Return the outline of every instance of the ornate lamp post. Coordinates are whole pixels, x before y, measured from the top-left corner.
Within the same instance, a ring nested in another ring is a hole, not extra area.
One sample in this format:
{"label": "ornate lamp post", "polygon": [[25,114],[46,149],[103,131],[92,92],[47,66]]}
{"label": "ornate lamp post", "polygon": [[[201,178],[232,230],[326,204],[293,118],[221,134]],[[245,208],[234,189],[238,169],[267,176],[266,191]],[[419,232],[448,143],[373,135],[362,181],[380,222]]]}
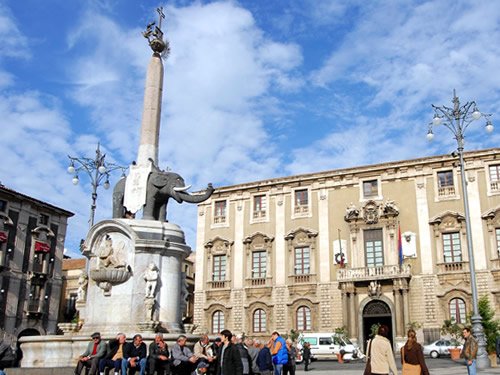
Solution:
{"label": "ornate lamp post", "polygon": [[[452,100],[454,107],[450,108],[445,106],[439,107],[432,105],[435,113],[433,119],[428,128],[427,140],[431,142],[434,138],[432,128],[441,124],[451,130],[458,145],[457,149],[460,162],[460,166],[464,204],[466,227],[466,232],[470,269],[470,273],[473,302],[472,331],[478,342],[477,368],[483,368],[489,367],[490,363],[486,352],[486,341],[482,326],[482,319],[479,313],[475,272],[474,257],[472,242],[467,187],[463,154],[465,139],[465,132],[470,124],[474,121],[484,117],[486,121],[485,131],[490,134],[494,128],[490,120],[491,114],[482,113],[478,111],[475,101],[468,102],[462,107],[454,89],[454,96]],[[457,155],[456,151],[452,155]]]}
{"label": "ornate lamp post", "polygon": [[105,179],[103,186],[106,190],[110,188],[109,177],[110,172],[118,169],[122,169],[122,177],[125,177],[125,171],[129,168],[112,163],[107,163],[105,160],[106,155],[101,153],[100,148],[100,143],[97,144],[96,155],[94,159],[86,158],[84,157],[78,158],[67,155],[70,160],[70,164],[66,171],[70,174],[74,174],[72,181],[75,186],[79,183],[79,173],[82,171],[86,173],[89,177],[93,188],[92,197],[92,201],[89,222],[90,229],[94,224],[94,218],[96,206],[97,193],[97,189],[101,184],[101,182]]}

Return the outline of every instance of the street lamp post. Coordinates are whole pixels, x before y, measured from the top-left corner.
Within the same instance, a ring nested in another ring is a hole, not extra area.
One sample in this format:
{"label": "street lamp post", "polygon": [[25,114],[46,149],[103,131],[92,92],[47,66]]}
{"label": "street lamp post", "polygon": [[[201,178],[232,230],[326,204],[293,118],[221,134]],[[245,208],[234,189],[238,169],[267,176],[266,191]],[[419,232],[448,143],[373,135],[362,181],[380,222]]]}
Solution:
{"label": "street lamp post", "polygon": [[[427,140],[431,142],[434,138],[432,128],[441,124],[451,130],[457,142],[458,146],[457,150],[460,162],[460,166],[466,226],[466,232],[470,269],[470,276],[473,302],[472,331],[478,342],[478,352],[476,364],[478,368],[485,368],[491,366],[486,351],[486,341],[482,326],[482,319],[479,313],[473,249],[472,241],[468,199],[467,185],[465,173],[465,164],[463,155],[465,140],[465,131],[472,122],[483,117],[487,120],[485,129],[488,134],[494,130],[490,120],[491,114],[479,113],[475,101],[468,102],[462,107],[454,89],[452,103],[455,105],[451,108],[445,106],[439,107],[432,105],[435,113],[432,121],[428,127]],[[457,155],[454,151],[453,155]]]}
{"label": "street lamp post", "polygon": [[94,224],[94,218],[96,206],[97,194],[97,189],[101,184],[101,182],[105,179],[103,186],[106,190],[110,188],[109,175],[113,170],[122,169],[122,177],[125,177],[125,171],[129,168],[112,163],[107,163],[105,160],[106,155],[101,153],[100,148],[100,143],[97,144],[96,155],[94,159],[82,157],[78,158],[67,155],[70,160],[70,164],[66,171],[70,174],[74,174],[72,181],[75,186],[79,183],[79,172],[85,172],[89,177],[93,188],[92,195],[92,201],[90,213],[89,224],[90,229]]}

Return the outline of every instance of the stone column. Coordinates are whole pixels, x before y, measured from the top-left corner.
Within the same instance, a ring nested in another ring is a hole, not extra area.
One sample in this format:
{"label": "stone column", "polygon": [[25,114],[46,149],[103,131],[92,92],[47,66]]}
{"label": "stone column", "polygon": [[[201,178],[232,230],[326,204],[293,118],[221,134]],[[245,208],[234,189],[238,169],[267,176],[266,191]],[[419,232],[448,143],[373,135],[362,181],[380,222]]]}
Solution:
{"label": "stone column", "polygon": [[318,214],[319,226],[318,230],[319,234],[318,239],[319,240],[318,253],[320,261],[319,266],[319,282],[324,283],[330,282],[330,270],[332,266],[329,233],[328,200],[328,192],[326,188],[323,188],[318,191]]}
{"label": "stone column", "polygon": [[426,188],[426,176],[418,176],[415,181],[415,189],[417,209],[418,226],[420,234],[420,261],[423,274],[433,274],[433,263],[432,244],[433,236],[430,230],[429,221],[428,198]]}
{"label": "stone column", "polygon": [[282,192],[275,196],[276,207],[275,228],[276,237],[275,244],[276,249],[273,266],[275,270],[275,276],[274,285],[285,285],[286,283],[287,253],[284,237],[285,237],[285,198]]}
{"label": "stone column", "polygon": [[138,166],[148,165],[151,159],[158,166],[158,151],[161,109],[164,70],[161,57],[158,53],[154,53],[149,63],[146,76],[146,80],[141,128],[141,134],[137,162]]}

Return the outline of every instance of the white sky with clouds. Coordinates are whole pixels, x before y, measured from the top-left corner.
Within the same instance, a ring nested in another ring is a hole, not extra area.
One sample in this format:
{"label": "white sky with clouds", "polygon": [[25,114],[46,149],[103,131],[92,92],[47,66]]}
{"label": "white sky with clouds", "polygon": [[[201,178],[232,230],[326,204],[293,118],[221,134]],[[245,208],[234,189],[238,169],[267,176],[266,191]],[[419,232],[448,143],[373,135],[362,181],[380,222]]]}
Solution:
{"label": "white sky with clouds", "polygon": [[[437,128],[435,142],[429,143],[424,139],[433,113],[431,104],[451,106],[453,88],[462,101],[476,100],[481,111],[493,114],[493,124],[500,125],[500,1],[397,1],[313,0],[171,1],[167,2],[100,0],[78,2],[59,0],[36,1],[0,0],[0,128],[3,139],[1,146],[0,181],[8,187],[76,213],[70,220],[66,245],[72,256],[78,255],[78,244],[88,231],[91,187],[84,175],[76,188],[67,173],[68,155],[93,157],[98,140],[107,154],[107,160],[127,166],[137,157],[145,74],[151,51],[141,33],[149,22],[157,19],[156,6],[163,5],[166,16],[162,27],[171,45],[171,56],[166,60],[160,144],[160,168],[168,167],[182,175],[195,191],[203,189],[209,181],[218,186],[289,175],[448,153],[457,147],[450,131]],[[169,220],[183,226],[190,246],[195,247],[196,207],[169,202]],[[499,130],[487,137],[482,120],[468,129],[466,150],[500,146]],[[99,188],[96,221],[111,217],[111,192]],[[114,173],[111,183],[115,183],[121,174]]]}

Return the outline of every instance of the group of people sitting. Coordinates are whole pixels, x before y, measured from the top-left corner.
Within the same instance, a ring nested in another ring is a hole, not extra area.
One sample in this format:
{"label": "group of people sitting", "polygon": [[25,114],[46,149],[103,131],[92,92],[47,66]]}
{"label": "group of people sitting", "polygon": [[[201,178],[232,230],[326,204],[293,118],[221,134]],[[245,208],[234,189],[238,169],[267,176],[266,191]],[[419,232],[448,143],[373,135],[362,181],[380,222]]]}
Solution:
{"label": "group of people sitting", "polygon": [[140,375],[168,374],[179,375],[205,374],[210,375],[269,375],[273,372],[278,375],[282,373],[294,375],[295,371],[295,360],[297,353],[290,340],[285,341],[278,333],[274,332],[271,339],[265,342],[248,338],[244,340],[240,335],[234,336],[229,330],[223,330],[211,345],[207,335],[202,335],[200,339],[194,346],[193,351],[186,345],[188,338],[184,335],[180,335],[170,350],[161,333],[156,334],[154,342],[149,345],[149,353],[141,335],[136,333],[131,343],[126,341],[126,335],[121,333],[107,343],[101,339],[100,333],[96,332],[91,335],[92,341],[88,345],[86,350],[78,359],[75,375],[80,375],[84,368],[88,369],[88,375],[104,375],[106,370],[114,371],[114,375],[118,375],[121,368],[121,375],[132,374],[139,371]]}

